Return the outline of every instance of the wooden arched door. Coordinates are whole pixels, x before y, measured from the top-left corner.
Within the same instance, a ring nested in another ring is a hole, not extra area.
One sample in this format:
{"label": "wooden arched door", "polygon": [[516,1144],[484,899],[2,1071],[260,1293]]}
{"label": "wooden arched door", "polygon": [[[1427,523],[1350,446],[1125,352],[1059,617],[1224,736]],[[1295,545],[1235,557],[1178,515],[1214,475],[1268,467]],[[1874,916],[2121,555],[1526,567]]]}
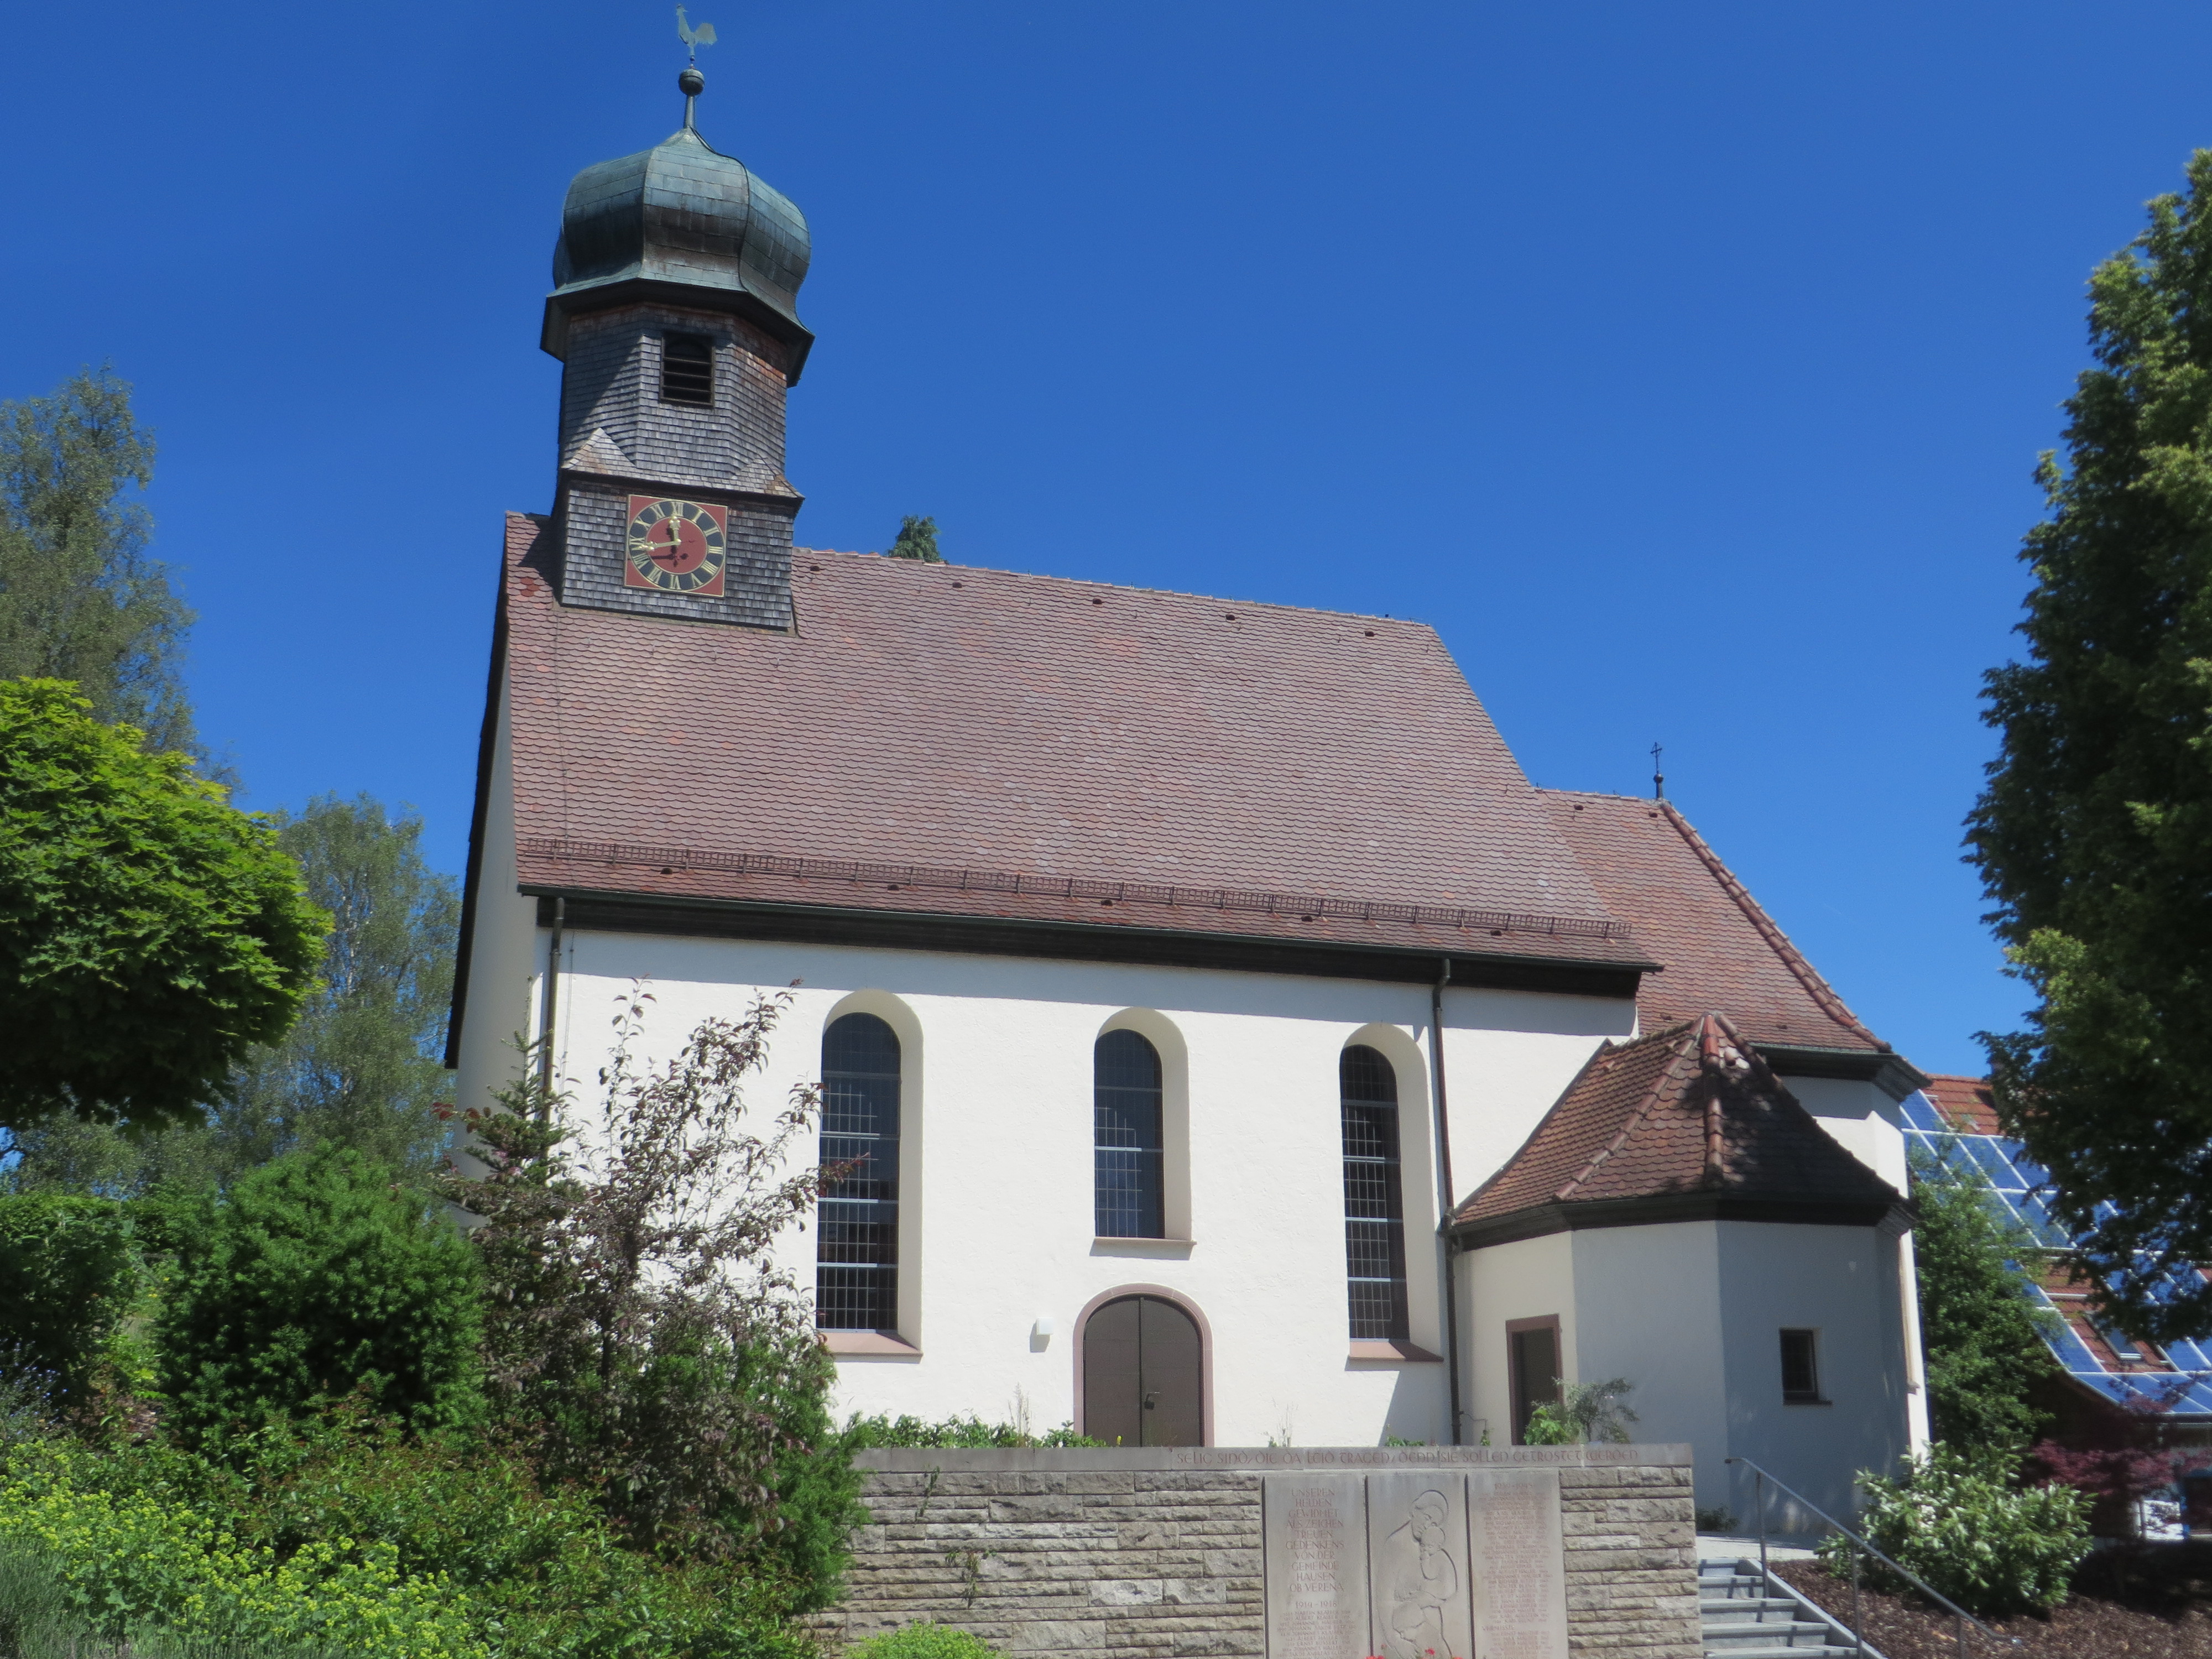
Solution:
{"label": "wooden arched door", "polygon": [[1202,1343],[1197,1324],[1187,1310],[1164,1297],[1134,1293],[1109,1300],[1091,1312],[1081,1333],[1084,1383],[1084,1434],[1110,1444],[1146,1447],[1204,1444]]}

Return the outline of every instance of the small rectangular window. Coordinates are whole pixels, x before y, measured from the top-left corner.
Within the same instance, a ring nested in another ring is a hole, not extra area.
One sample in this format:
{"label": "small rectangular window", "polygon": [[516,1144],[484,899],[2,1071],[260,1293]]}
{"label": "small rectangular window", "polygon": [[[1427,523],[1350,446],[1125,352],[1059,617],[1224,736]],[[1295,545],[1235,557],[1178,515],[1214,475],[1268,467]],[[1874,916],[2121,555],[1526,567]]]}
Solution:
{"label": "small rectangular window", "polygon": [[1817,1332],[1809,1329],[1784,1329],[1780,1332],[1780,1344],[1783,1395],[1785,1403],[1824,1403],[1818,1378]]}
{"label": "small rectangular window", "polygon": [[671,333],[664,336],[664,356],[661,375],[661,398],[665,402],[701,407],[714,406],[713,342],[706,336]]}
{"label": "small rectangular window", "polygon": [[1510,1376],[1514,1444],[1523,1444],[1529,1418],[1539,1404],[1559,1404],[1560,1359],[1559,1327],[1556,1316],[1508,1322]]}
{"label": "small rectangular window", "polygon": [[2117,1359],[2123,1364],[2158,1364],[2159,1356],[2150,1345],[2138,1341],[2115,1326],[2100,1320],[2092,1320],[2093,1328],[2112,1351]]}

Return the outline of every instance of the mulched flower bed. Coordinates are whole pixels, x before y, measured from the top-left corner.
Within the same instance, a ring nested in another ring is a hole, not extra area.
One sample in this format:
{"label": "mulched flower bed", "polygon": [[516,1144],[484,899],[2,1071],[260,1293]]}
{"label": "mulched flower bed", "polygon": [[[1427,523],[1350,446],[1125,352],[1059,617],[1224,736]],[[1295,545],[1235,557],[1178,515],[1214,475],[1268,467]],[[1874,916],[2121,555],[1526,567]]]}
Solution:
{"label": "mulched flower bed", "polygon": [[[2034,1656],[2036,1659],[2212,1659],[2212,1543],[2119,1547],[2100,1551],[2077,1572],[2073,1595],[2047,1616],[2023,1615],[1984,1621],[2021,1645],[1997,1644],[1968,1626],[1968,1654],[1975,1659],[2002,1659],[2003,1655]],[[1862,1588],[1865,1640],[1888,1659],[1959,1659],[1950,1615],[1914,1596],[1901,1597]],[[1815,1562],[1778,1563],[1778,1575],[1849,1626],[1851,1595],[1849,1582],[1833,1579]]]}

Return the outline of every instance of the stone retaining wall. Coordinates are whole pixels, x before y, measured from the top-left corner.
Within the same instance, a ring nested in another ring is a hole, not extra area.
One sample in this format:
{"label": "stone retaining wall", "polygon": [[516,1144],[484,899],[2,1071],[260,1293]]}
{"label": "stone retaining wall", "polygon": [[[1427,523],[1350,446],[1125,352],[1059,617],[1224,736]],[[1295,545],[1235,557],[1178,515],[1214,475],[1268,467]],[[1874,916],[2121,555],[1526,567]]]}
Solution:
{"label": "stone retaining wall", "polygon": [[1698,1659],[1696,1564],[1689,1449],[1679,1445],[1499,1449],[884,1450],[860,1454],[872,1523],[857,1533],[846,1601],[818,1623],[830,1647],[921,1619],[965,1628],[1012,1655],[1090,1655],[1103,1659],[1159,1659],[1265,1653],[1261,1480],[1266,1474],[1551,1466],[1559,1475],[1570,1653],[1654,1659]]}

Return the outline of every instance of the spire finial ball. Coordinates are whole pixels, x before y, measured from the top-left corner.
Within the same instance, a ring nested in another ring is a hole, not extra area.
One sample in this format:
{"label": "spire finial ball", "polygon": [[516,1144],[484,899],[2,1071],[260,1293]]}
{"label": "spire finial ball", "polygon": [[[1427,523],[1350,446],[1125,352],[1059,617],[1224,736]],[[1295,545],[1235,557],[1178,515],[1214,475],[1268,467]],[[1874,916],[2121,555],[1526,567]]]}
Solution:
{"label": "spire finial ball", "polygon": [[688,66],[679,74],[678,82],[679,89],[688,97],[695,97],[703,91],[705,82],[703,75],[696,66]]}

